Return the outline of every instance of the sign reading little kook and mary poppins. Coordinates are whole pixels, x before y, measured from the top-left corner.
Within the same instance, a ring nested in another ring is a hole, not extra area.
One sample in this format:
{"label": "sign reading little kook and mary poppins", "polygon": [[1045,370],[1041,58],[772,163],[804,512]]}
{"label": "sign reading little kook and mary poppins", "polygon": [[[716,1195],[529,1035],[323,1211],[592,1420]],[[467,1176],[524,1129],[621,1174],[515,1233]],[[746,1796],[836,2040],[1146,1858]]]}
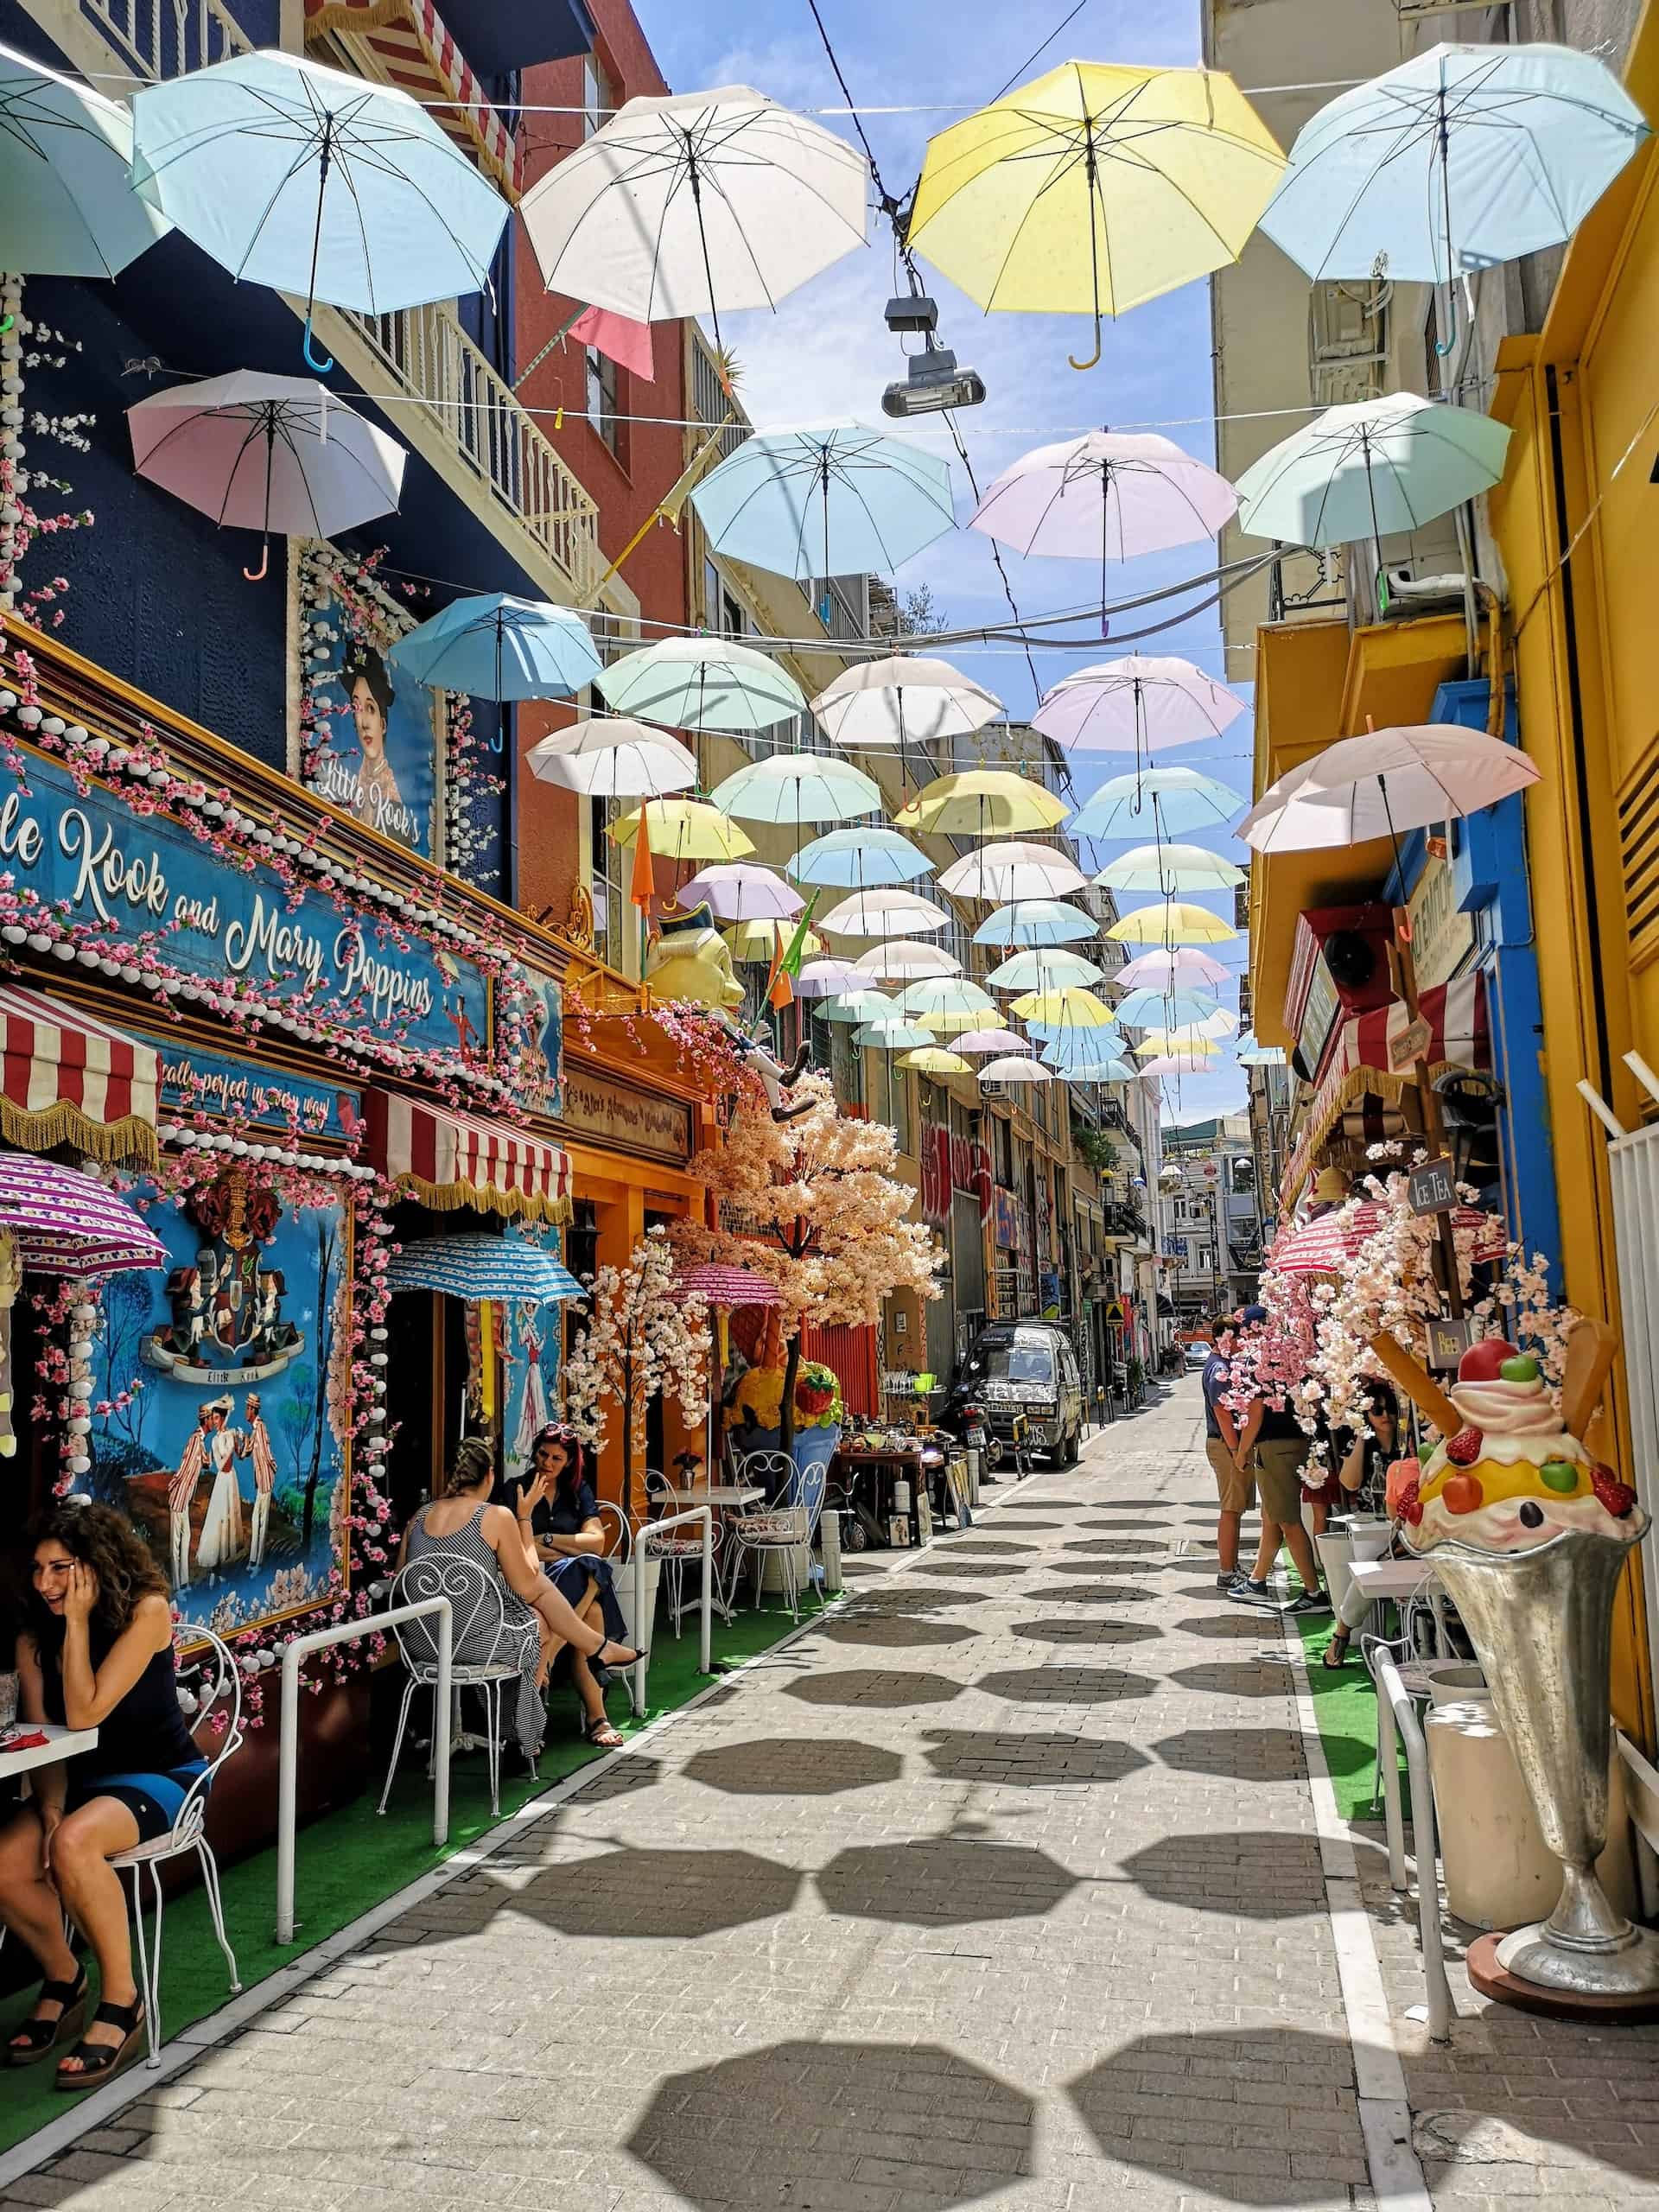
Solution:
{"label": "sign reading little kook and mary poppins", "polygon": [[274,868],[256,861],[247,872],[226,866],[183,828],[161,814],[140,815],[96,784],[79,793],[69,774],[53,760],[30,758],[28,789],[13,788],[0,803],[0,875],[63,910],[67,918],[134,944],[147,938],[170,966],[215,982],[245,978],[268,997],[295,1001],[421,1049],[471,1052],[487,1039],[487,992],[483,975],[472,963],[365,915],[346,918],[321,891],[292,892]]}

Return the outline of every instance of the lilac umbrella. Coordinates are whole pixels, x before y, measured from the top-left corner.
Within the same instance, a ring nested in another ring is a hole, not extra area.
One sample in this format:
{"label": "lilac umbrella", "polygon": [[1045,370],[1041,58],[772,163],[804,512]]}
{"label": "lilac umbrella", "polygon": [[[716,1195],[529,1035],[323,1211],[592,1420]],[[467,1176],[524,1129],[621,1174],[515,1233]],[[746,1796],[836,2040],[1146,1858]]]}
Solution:
{"label": "lilac umbrella", "polygon": [[857,970],[850,961],[828,957],[806,963],[794,981],[795,995],[798,999],[810,1000],[836,997],[858,988],[861,979]]}
{"label": "lilac umbrella", "polygon": [[1190,663],[1174,657],[1132,656],[1087,668],[1065,679],[1046,694],[1033,718],[1033,727],[1057,741],[1084,750],[1133,752],[1137,760],[1161,749],[1219,735],[1244,709],[1244,702]]}
{"label": "lilac umbrella", "polygon": [[1159,1079],[1169,1076],[1213,1074],[1217,1071],[1210,1059],[1184,1053],[1162,1056],[1147,1061],[1137,1072],[1145,1078]]}
{"label": "lilac umbrella", "polygon": [[954,1039],[953,1049],[959,1053],[972,1055],[1000,1055],[1027,1052],[1030,1039],[1005,1027],[985,1027],[970,1032]]}
{"label": "lilac umbrella", "polygon": [[1128,963],[1109,979],[1115,988],[1165,989],[1172,986],[1217,988],[1231,979],[1232,970],[1195,947],[1151,950]]}
{"label": "lilac umbrella", "polygon": [[686,911],[705,903],[721,921],[789,920],[799,915],[805,904],[801,895],[769,868],[736,862],[710,865],[700,870],[679,888],[676,900]]}
{"label": "lilac umbrella", "polygon": [[29,1155],[0,1154],[0,1228],[14,1238],[20,1263],[25,1270],[81,1277],[168,1266],[166,1247],[127,1203],[90,1174]]}

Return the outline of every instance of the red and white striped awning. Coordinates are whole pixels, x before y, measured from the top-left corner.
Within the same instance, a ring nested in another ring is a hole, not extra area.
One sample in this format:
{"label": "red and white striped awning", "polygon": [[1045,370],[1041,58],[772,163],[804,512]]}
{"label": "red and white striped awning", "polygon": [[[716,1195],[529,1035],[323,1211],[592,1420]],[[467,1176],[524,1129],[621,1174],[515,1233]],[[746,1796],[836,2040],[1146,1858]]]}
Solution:
{"label": "red and white striped awning", "polygon": [[305,0],[305,36],[309,41],[336,34],[350,56],[354,44],[369,51],[352,57],[372,76],[380,75],[422,101],[435,103],[432,110],[442,127],[516,201],[522,188],[522,159],[519,143],[494,108],[431,0]]}
{"label": "red and white striped awning", "polygon": [[78,1012],[45,995],[16,986],[0,987],[0,1131],[17,1147],[38,1152],[67,1142],[92,1159],[151,1165],[157,1158],[158,1052],[86,1014]]}
{"label": "red and white striped awning", "polygon": [[[1339,1209],[1284,1231],[1268,1255],[1268,1265],[1279,1274],[1342,1275],[1387,1218],[1382,1205],[1370,1200],[1361,1202],[1344,1222]],[[1452,1211],[1453,1229],[1473,1232],[1472,1256],[1478,1263],[1501,1260],[1509,1249],[1506,1224],[1496,1215],[1462,1205]]]}
{"label": "red and white striped awning", "polygon": [[[1319,1153],[1345,1110],[1358,1099],[1376,1097],[1395,1106],[1416,1080],[1413,1067],[1395,1072],[1389,1066],[1389,1044],[1410,1027],[1406,1005],[1396,1001],[1346,1021],[1306,1118],[1300,1138],[1287,1163],[1281,1189],[1281,1205],[1290,1208],[1306,1182]],[[1452,1069],[1485,1070],[1491,1066],[1491,1043],[1484,975],[1476,972],[1420,994],[1420,1012],[1432,1031],[1427,1058],[1431,1079]]]}
{"label": "red and white striped awning", "polygon": [[401,1188],[437,1211],[470,1207],[505,1216],[563,1223],[571,1218],[571,1165],[563,1148],[509,1125],[495,1123],[372,1087],[365,1095],[365,1110],[368,1128],[366,1160]]}

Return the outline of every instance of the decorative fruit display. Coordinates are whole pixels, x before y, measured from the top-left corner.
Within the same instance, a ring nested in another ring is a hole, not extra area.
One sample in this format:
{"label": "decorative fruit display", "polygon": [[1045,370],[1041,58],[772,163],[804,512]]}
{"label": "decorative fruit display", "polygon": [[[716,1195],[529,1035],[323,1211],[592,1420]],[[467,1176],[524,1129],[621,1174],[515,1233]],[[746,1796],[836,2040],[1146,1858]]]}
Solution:
{"label": "decorative fruit display", "polygon": [[1483,1439],[1481,1431],[1471,1427],[1465,1427],[1446,1441],[1445,1447],[1446,1457],[1457,1465],[1465,1467],[1473,1465],[1481,1455]]}

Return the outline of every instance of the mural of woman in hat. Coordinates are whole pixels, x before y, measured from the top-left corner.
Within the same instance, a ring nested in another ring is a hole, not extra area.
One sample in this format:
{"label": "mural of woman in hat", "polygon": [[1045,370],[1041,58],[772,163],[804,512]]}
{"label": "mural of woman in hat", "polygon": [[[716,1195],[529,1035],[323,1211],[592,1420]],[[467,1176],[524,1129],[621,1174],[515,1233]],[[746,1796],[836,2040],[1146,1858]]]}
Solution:
{"label": "mural of woman in hat", "polygon": [[215,1478],[197,1550],[197,1568],[212,1577],[232,1566],[246,1550],[242,1503],[236,1463],[239,1434],[228,1425],[234,1403],[229,1394],[208,1402],[207,1456]]}

